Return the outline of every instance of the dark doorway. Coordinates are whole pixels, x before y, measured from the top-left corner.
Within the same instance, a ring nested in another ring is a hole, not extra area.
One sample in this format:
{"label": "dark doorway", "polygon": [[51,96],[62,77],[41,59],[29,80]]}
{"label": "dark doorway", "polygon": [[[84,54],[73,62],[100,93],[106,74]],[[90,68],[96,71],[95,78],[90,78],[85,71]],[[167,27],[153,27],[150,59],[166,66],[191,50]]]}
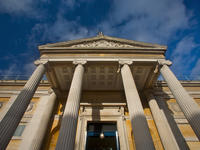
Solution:
{"label": "dark doorway", "polygon": [[86,150],[120,150],[119,145],[118,135],[116,122],[88,122],[87,127],[87,133],[86,146]]}

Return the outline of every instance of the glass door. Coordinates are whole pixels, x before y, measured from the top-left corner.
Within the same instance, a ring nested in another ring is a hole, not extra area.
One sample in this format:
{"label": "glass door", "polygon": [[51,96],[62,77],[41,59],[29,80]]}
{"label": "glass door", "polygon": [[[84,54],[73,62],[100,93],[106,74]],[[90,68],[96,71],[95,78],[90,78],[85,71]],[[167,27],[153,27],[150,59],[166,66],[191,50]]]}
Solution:
{"label": "glass door", "polygon": [[118,136],[117,127],[116,122],[88,122],[87,127],[87,131],[86,146],[86,150],[120,150]]}

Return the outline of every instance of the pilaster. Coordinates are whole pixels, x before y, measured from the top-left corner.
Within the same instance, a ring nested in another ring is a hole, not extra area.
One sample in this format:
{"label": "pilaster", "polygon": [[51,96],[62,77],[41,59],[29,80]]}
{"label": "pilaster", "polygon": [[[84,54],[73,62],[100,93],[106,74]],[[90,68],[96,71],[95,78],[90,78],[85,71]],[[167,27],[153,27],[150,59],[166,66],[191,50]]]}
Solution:
{"label": "pilaster", "polygon": [[52,91],[50,95],[41,97],[38,105],[31,121],[26,128],[24,132],[24,134],[22,142],[19,148],[19,150],[40,150],[46,131],[47,130],[49,121],[52,114],[52,113],[56,99],[56,96],[54,92]]}

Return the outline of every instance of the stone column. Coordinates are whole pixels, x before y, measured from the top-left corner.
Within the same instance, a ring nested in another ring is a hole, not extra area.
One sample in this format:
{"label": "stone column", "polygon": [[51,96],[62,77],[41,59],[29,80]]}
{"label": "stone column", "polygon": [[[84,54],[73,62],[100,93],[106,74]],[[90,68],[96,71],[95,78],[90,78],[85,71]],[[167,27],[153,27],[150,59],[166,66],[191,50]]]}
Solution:
{"label": "stone column", "polygon": [[156,98],[158,99],[156,99],[160,109],[161,113],[164,117],[164,118],[168,123],[173,134],[179,147],[179,149],[184,150],[189,150],[189,148],[178,126],[178,125],[175,120],[169,109],[167,104],[162,96],[160,97],[160,96]]}
{"label": "stone column", "polygon": [[18,95],[12,95],[6,105],[3,109],[0,114],[0,123],[1,121],[4,117],[14,102],[17,96]]}
{"label": "stone column", "polygon": [[147,122],[146,117],[145,117],[141,101],[136,87],[135,82],[132,75],[131,71],[128,65],[132,64],[132,62],[130,62],[120,61],[119,63],[123,65],[121,69],[121,73],[127,102],[129,113],[130,118],[132,126],[133,133],[136,147],[136,149],[141,150],[153,150],[155,149],[154,146]]}
{"label": "stone column", "polygon": [[51,95],[41,97],[36,109],[36,110],[30,123],[26,128],[24,132],[24,134],[22,142],[19,148],[19,150],[40,150],[46,131],[48,127],[48,124],[50,120],[53,110],[56,99],[56,96],[54,92],[52,91]]}
{"label": "stone column", "polygon": [[5,149],[6,148],[14,133],[23,116],[23,115],[27,108],[42,78],[44,73],[45,73],[45,66],[44,64],[40,64],[33,73],[32,75],[27,82],[22,90],[17,97],[15,101],[6,114],[0,123],[0,145],[1,149]]}
{"label": "stone column", "polygon": [[163,77],[167,83],[169,88],[173,94],[182,111],[190,124],[199,140],[200,140],[200,108],[193,98],[189,95],[175,76],[168,66],[168,65],[172,65],[170,61],[166,61],[162,60],[164,61],[159,61],[160,67],[160,71]]}
{"label": "stone column", "polygon": [[148,101],[149,106],[151,110],[153,118],[155,122],[157,128],[163,145],[165,150],[178,150],[180,149],[173,134],[169,125],[165,117],[162,113],[160,109],[156,100],[151,92],[152,91],[147,91],[144,93]]}
{"label": "stone column", "polygon": [[81,61],[79,62],[73,62],[78,65],[76,66],[72,81],[68,96],[65,108],[62,119],[61,126],[58,139],[56,146],[56,150],[74,150],[75,141],[77,124],[78,114],[80,103],[81,93],[82,87],[82,83],[84,71],[83,63],[84,64],[87,62],[85,61]]}

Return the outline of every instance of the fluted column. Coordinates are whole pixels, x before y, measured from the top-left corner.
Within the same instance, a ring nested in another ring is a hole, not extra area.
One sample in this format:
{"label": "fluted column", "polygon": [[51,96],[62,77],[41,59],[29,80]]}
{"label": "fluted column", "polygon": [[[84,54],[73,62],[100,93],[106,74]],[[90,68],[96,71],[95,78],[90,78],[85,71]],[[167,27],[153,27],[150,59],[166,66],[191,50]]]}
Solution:
{"label": "fluted column", "polygon": [[42,78],[44,73],[45,73],[45,66],[44,64],[40,64],[33,73],[32,75],[27,82],[22,90],[17,97],[15,101],[6,114],[0,123],[0,149],[3,150],[6,148],[14,133],[19,123],[31,100]]}
{"label": "fluted column", "polygon": [[41,148],[42,142],[44,138],[46,131],[47,130],[49,121],[53,111],[54,106],[56,99],[56,94],[52,91],[50,92],[52,92],[49,96],[45,96],[41,97],[36,109],[36,110],[31,121],[26,128],[24,132],[24,134],[22,142],[19,148],[19,150],[40,150]]}
{"label": "fluted column", "polygon": [[170,61],[159,61],[160,67],[160,71],[163,77],[167,83],[169,88],[173,94],[182,111],[190,124],[199,140],[200,140],[200,108],[193,98],[189,95],[175,76],[168,66],[168,65],[172,65]]}
{"label": "fluted column", "polygon": [[153,150],[155,149],[154,146],[147,122],[146,117],[145,117],[141,101],[136,87],[135,82],[132,75],[131,71],[128,65],[133,63],[128,61],[126,62],[122,61],[118,62],[123,65],[121,69],[121,73],[127,102],[129,113],[130,118],[132,126],[133,133],[136,147],[137,150]]}
{"label": "fluted column", "polygon": [[87,63],[85,61],[81,61],[79,62],[75,62],[77,65],[75,69],[75,70],[72,81],[68,96],[65,108],[62,119],[61,126],[58,139],[56,146],[56,150],[74,150],[74,148],[76,133],[77,124],[78,114],[80,104],[81,92],[82,86],[82,82],[84,71],[84,69],[83,64]]}
{"label": "fluted column", "polygon": [[0,114],[0,123],[1,121],[4,117],[14,102],[17,96],[18,95],[15,95],[11,96],[5,107],[3,109]]}
{"label": "fluted column", "polygon": [[165,150],[178,150],[180,149],[173,134],[169,125],[165,117],[161,111],[159,107],[155,98],[151,92],[152,91],[146,91],[145,94],[146,98],[147,98],[150,109],[152,113],[153,118],[154,120],[163,145]]}

